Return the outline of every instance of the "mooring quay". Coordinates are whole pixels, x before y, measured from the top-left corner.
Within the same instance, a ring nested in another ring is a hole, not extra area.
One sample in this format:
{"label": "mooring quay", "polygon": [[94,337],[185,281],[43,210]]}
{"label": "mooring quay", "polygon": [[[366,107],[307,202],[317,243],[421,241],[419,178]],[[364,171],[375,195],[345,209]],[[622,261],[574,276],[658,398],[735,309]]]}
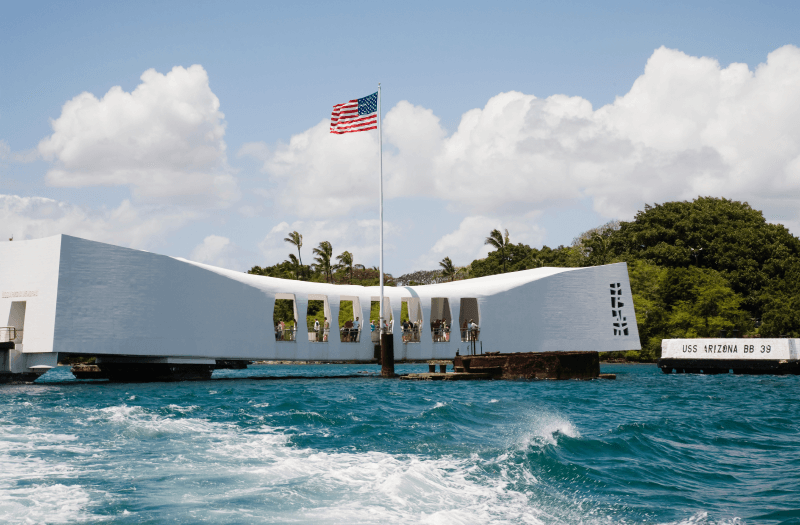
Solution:
{"label": "mooring quay", "polygon": [[[371,331],[369,316],[373,302],[379,303],[379,288],[287,280],[247,274],[180,259],[62,235],[42,239],[0,243],[0,381],[32,380],[57,365],[60,356],[95,356],[98,367],[115,376],[144,381],[157,377],[207,376],[222,363],[257,360],[374,362],[376,346],[389,340],[396,360],[445,360],[473,353],[533,354],[637,350],[640,346],[626,264],[622,263],[586,268],[542,268],[427,286],[386,287],[384,310],[389,321],[386,335]],[[401,311],[415,327],[411,333],[401,329]]]}

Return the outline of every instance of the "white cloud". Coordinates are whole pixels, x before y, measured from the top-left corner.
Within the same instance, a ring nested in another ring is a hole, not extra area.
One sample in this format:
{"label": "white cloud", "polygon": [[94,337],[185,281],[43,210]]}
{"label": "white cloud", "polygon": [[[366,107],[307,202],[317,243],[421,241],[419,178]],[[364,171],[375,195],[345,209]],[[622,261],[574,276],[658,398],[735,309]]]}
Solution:
{"label": "white cloud", "polygon": [[33,149],[21,151],[13,152],[7,142],[1,139],[0,140],[0,161],[5,160],[9,160],[16,163],[29,163],[38,159],[39,155],[37,150]]}
{"label": "white cloud", "polygon": [[194,206],[226,206],[240,197],[238,187],[226,160],[225,127],[224,116],[219,110],[219,100],[210,89],[206,72],[199,64],[186,68],[177,66],[165,75],[150,69],[141,74],[141,83],[129,94],[117,86],[112,88],[100,99],[89,93],[83,93],[64,104],[60,118],[52,121],[53,134],[39,142],[38,150],[42,157],[54,163],[47,173],[46,180],[50,185],[66,187],[129,185],[136,200]]}
{"label": "white cloud", "polygon": [[[288,144],[278,144],[264,164],[264,169],[279,186],[271,195],[278,209],[303,217],[327,217],[340,216],[354,210],[375,204],[375,195],[378,189],[378,166],[377,139],[372,133],[360,133],[337,135],[329,133],[329,122],[325,120],[303,133],[293,136]],[[248,146],[240,150],[240,154],[258,157],[266,150]]]}
{"label": "white cloud", "polygon": [[191,212],[153,207],[136,207],[127,200],[123,201],[116,209],[91,210],[51,199],[39,197],[22,197],[14,195],[0,195],[0,225],[2,238],[13,236],[15,240],[33,239],[59,234],[69,234],[87,239],[139,248],[149,248],[159,243],[167,233],[180,229],[195,217]]}
{"label": "white cloud", "polygon": [[484,258],[494,249],[489,246],[485,245],[485,239],[494,228],[503,232],[508,228],[510,235],[510,242],[514,244],[522,243],[535,246],[541,244],[544,239],[544,230],[532,221],[539,214],[533,214],[526,219],[504,220],[496,217],[478,216],[471,216],[463,219],[456,230],[441,237],[428,252],[417,259],[416,264],[418,268],[435,269],[439,267],[437,263],[445,257],[450,257],[457,266],[465,265],[478,258]]}
{"label": "white cloud", "polygon": [[239,270],[241,266],[239,254],[239,249],[226,237],[214,235],[209,235],[204,239],[202,243],[195,247],[190,254],[189,259],[198,262],[224,268]]}
{"label": "white cloud", "polygon": [[[532,209],[542,209],[563,199],[591,199],[595,211],[605,217],[631,217],[644,203],[711,195],[747,200],[756,206],[768,206],[776,200],[788,201],[795,210],[800,202],[800,57],[800,49],[789,44],[770,53],[766,61],[751,72],[745,64],[722,66],[712,58],[690,56],[664,47],[655,50],[642,73],[625,95],[596,111],[585,98],[554,95],[543,99],[518,92],[502,93],[490,99],[484,107],[465,112],[456,131],[448,135],[430,110],[401,101],[384,118],[386,196],[435,197],[449,202],[451,210],[468,208],[473,216],[517,217]],[[377,189],[377,147],[375,133],[330,136],[326,120],[273,149],[258,148],[258,156],[268,155],[263,168],[280,186],[272,195],[283,208],[308,218],[326,218],[373,206]]]}
{"label": "white cloud", "polygon": [[[304,264],[313,264],[312,250],[325,240],[332,244],[334,257],[348,250],[354,255],[355,263],[371,266],[367,261],[377,261],[379,249],[379,229],[378,220],[341,220],[296,221],[291,224],[282,222],[273,227],[258,246],[265,262],[261,265],[272,265],[287,259],[290,252],[296,254],[296,248],[283,240],[289,232],[297,231],[303,234],[302,260]],[[396,249],[395,244],[386,239],[400,232],[392,223],[384,222],[385,253],[390,253]]]}

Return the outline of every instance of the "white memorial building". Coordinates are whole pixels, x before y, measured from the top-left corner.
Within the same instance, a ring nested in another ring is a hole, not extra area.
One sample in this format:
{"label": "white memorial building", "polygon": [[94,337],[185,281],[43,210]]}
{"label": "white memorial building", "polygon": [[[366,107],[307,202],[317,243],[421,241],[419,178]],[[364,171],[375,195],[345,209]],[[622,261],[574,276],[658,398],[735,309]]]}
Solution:
{"label": "white memorial building", "polygon": [[[42,373],[57,365],[59,353],[98,356],[98,361],[120,360],[138,363],[214,364],[217,360],[287,360],[372,361],[376,338],[370,330],[370,306],[379,296],[378,287],[315,283],[251,275],[172,257],[61,235],[41,239],[0,243],[0,374]],[[442,284],[385,288],[386,318],[393,318],[394,355],[396,360],[451,359],[474,343],[485,352],[616,351],[641,349],[626,265],[621,263],[587,268],[541,268]],[[273,316],[276,300],[290,300],[299,333],[286,330],[278,334]],[[321,300],[331,328],[327,333],[306,330],[308,302]],[[339,327],[340,309],[347,308],[344,318],[360,321],[360,329]],[[404,331],[399,323],[404,302],[415,328]],[[461,328],[471,320],[479,327],[474,336]]]}

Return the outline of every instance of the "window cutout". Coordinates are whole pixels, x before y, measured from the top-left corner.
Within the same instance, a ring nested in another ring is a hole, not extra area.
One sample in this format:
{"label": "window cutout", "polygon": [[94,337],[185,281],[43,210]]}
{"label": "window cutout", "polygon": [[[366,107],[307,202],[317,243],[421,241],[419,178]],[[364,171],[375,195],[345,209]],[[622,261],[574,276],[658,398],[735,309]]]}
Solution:
{"label": "window cutout", "polygon": [[403,343],[419,343],[423,325],[423,321],[421,303],[420,299],[416,297],[401,298],[401,317],[402,339]]}
{"label": "window cutout", "polygon": [[278,293],[276,296],[273,314],[273,322],[275,329],[275,335],[276,341],[283,342],[290,342],[296,340],[297,324],[297,312],[294,294],[282,293]]}
{"label": "window cutout", "polygon": [[477,298],[462,298],[460,302],[460,311],[459,324],[461,331],[461,338],[462,342],[478,341],[480,333],[480,316]]}
{"label": "window cutout", "polygon": [[610,283],[610,289],[611,299],[613,332],[615,336],[625,336],[629,335],[629,329],[627,325],[627,319],[623,315],[622,308],[625,304],[621,299],[622,294],[621,283]]}
{"label": "window cutout", "polygon": [[[379,334],[380,334],[379,326],[380,311],[379,306],[380,302],[379,297],[372,297],[370,312],[370,325],[374,325],[375,329],[372,333],[372,341],[377,343],[380,342]],[[385,332],[390,334],[393,333],[394,325],[394,321],[392,313],[390,300],[388,297],[384,297],[384,313],[385,317],[384,321],[385,327]]]}
{"label": "window cutout", "polygon": [[431,298],[431,315],[430,322],[433,342],[449,342],[452,325],[452,319],[449,302],[448,298]]}
{"label": "window cutout", "polygon": [[308,338],[309,342],[328,342],[330,334],[330,325],[331,313],[327,296],[315,294],[310,294],[308,303],[307,314]]}
{"label": "window cutout", "polygon": [[360,301],[358,297],[348,296],[344,296],[340,298],[340,306],[338,324],[339,329],[340,341],[344,343],[356,343],[360,342],[360,335],[364,327],[364,320],[360,318],[362,317]]}
{"label": "window cutout", "polygon": [[7,339],[14,342],[16,344],[22,344],[23,340],[25,315],[26,311],[26,301],[12,301],[8,320],[7,327],[13,327],[15,330],[8,330]]}

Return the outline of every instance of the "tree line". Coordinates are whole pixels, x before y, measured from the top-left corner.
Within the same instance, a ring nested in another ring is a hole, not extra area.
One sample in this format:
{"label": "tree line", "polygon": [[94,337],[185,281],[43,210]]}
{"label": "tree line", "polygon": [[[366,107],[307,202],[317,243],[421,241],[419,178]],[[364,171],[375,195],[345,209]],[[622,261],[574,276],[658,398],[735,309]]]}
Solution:
{"label": "tree line", "polygon": [[[283,240],[297,249],[297,256],[292,253],[288,254],[287,259],[280,263],[267,267],[254,266],[246,273],[280,278],[316,282],[326,282],[334,284],[354,284],[366,286],[378,285],[380,274],[377,267],[368,268],[362,264],[356,264],[354,256],[351,252],[345,251],[334,257],[332,244],[328,241],[322,241],[311,251],[314,257],[312,264],[306,265],[302,262],[303,235],[296,231],[292,231]],[[395,285],[393,277],[385,272],[384,276],[385,284],[391,286]]]}

